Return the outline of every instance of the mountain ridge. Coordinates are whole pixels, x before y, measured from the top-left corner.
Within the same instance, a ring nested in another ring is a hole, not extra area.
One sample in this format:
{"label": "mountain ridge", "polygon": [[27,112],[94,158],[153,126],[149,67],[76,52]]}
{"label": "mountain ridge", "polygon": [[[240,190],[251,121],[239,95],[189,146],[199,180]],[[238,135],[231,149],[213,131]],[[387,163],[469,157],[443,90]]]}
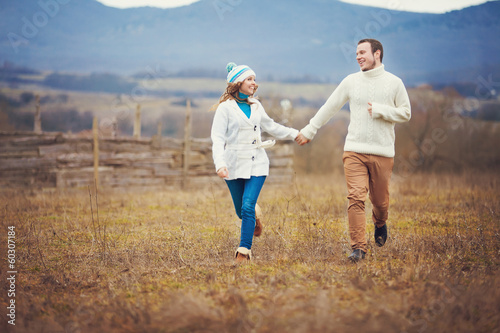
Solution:
{"label": "mountain ridge", "polygon": [[500,1],[491,1],[484,4],[442,14],[409,13],[349,4],[331,0],[313,0],[307,3],[296,0],[276,0],[269,3],[263,0],[245,1],[202,0],[187,6],[165,9],[146,7],[123,9],[108,7],[94,0],[41,0],[37,1],[21,0],[14,2],[0,0],[0,29],[3,33],[0,42],[0,61],[9,61],[27,67],[57,71],[90,72],[111,72],[125,75],[158,68],[170,73],[201,70],[222,72],[227,62],[245,63],[253,67],[261,77],[273,77],[278,79],[311,75],[327,82],[337,82],[349,73],[358,70],[354,53],[357,40],[367,37],[377,38],[383,42],[385,50],[384,62],[387,68],[411,84],[453,82],[457,80],[474,81],[480,76],[496,74],[500,61],[490,55],[499,53],[500,45],[494,42],[500,34],[500,25],[494,15],[500,12]]}

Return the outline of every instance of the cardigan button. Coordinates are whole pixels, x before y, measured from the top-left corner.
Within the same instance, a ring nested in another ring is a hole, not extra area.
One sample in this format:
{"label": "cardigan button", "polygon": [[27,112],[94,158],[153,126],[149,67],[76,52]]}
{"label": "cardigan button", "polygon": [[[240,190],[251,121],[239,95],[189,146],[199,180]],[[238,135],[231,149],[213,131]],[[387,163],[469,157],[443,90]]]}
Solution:
{"label": "cardigan button", "polygon": [[257,127],[256,124],[254,127],[254,131],[256,131]]}
{"label": "cardigan button", "polygon": [[252,144],[256,144],[256,140],[255,139],[252,143]]}
{"label": "cardigan button", "polygon": [[252,156],[252,161],[256,160],[255,159],[255,156]]}

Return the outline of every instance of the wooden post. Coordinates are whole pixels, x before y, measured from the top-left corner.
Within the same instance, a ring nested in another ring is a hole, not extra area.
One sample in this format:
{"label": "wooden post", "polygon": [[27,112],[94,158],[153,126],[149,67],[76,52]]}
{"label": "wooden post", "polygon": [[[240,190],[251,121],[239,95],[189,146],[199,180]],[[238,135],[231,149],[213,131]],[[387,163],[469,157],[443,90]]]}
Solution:
{"label": "wooden post", "polygon": [[117,136],[117,131],[118,127],[117,122],[117,118],[115,115],[112,119],[112,133],[111,135],[114,140]]}
{"label": "wooden post", "polygon": [[280,103],[282,110],[282,118],[280,122],[282,124],[287,126],[292,123],[291,119],[291,115],[292,105],[291,101],[287,99],[283,99]]}
{"label": "wooden post", "polygon": [[141,136],[141,108],[140,104],[138,104],[136,110],[134,125],[133,133],[133,137],[136,138],[140,138]]}
{"label": "wooden post", "polygon": [[34,124],[34,132],[37,133],[42,133],[41,121],[40,102],[40,97],[37,93],[36,98],[36,103],[35,107],[36,107],[35,113]]}
{"label": "wooden post", "polygon": [[153,136],[152,143],[152,147],[155,149],[161,149],[162,133],[162,124],[160,121],[157,126],[157,134]]}
{"label": "wooden post", "polygon": [[[286,99],[284,99],[280,102],[282,109],[282,119],[280,123],[283,125],[287,126],[291,126],[292,123],[293,125],[292,116],[292,110],[293,106],[290,100]],[[287,154],[288,160],[287,167],[290,171],[293,167],[293,153],[294,149],[292,145],[284,145],[283,149],[283,153]],[[290,181],[292,180],[291,178]]]}
{"label": "wooden post", "polygon": [[158,138],[161,138],[162,134],[162,122],[159,122],[157,128],[157,134]]}
{"label": "wooden post", "polygon": [[98,130],[98,122],[97,117],[94,117],[93,122],[93,139],[94,165],[94,178],[96,186],[96,192],[99,185],[99,177],[98,173],[99,161],[99,151]]}
{"label": "wooden post", "polygon": [[158,149],[161,148],[162,134],[162,122],[159,122],[157,128],[156,142],[156,146]]}
{"label": "wooden post", "polygon": [[189,163],[190,165],[189,157],[191,145],[191,132],[192,128],[191,123],[191,103],[189,99],[187,99],[186,104],[186,116],[185,120],[184,139],[183,165],[183,181],[182,185],[185,189],[188,185],[189,179]]}

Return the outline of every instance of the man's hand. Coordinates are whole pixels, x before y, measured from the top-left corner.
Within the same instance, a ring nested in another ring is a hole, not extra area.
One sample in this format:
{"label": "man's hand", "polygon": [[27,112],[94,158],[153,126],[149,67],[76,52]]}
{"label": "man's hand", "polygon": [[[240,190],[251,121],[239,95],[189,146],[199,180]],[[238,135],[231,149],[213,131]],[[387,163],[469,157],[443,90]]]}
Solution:
{"label": "man's hand", "polygon": [[217,169],[217,174],[219,177],[225,179],[223,178],[228,178],[229,175],[228,170],[226,167],[221,167],[218,171]]}
{"label": "man's hand", "polygon": [[371,117],[372,115],[372,103],[368,103],[369,107],[368,106],[368,111]]}
{"label": "man's hand", "polygon": [[303,134],[299,132],[299,133],[295,139],[296,142],[300,145],[301,145],[301,146],[306,144],[310,142],[310,140],[306,138]]}

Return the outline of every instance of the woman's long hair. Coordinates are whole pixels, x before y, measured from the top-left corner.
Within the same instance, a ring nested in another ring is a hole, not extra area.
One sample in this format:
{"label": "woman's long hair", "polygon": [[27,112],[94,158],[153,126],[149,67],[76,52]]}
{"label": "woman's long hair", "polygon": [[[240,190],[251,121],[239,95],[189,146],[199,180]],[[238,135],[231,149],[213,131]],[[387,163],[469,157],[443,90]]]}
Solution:
{"label": "woman's long hair", "polygon": [[[244,99],[240,99],[238,95],[239,90],[243,82],[238,82],[236,83],[227,83],[227,86],[225,91],[221,96],[218,103],[214,105],[210,108],[210,111],[215,111],[220,104],[230,99],[236,100],[238,102],[242,103],[246,103],[250,105],[253,104],[247,99],[249,98]],[[248,97],[253,97],[258,88],[258,86],[256,83],[254,93]]]}

